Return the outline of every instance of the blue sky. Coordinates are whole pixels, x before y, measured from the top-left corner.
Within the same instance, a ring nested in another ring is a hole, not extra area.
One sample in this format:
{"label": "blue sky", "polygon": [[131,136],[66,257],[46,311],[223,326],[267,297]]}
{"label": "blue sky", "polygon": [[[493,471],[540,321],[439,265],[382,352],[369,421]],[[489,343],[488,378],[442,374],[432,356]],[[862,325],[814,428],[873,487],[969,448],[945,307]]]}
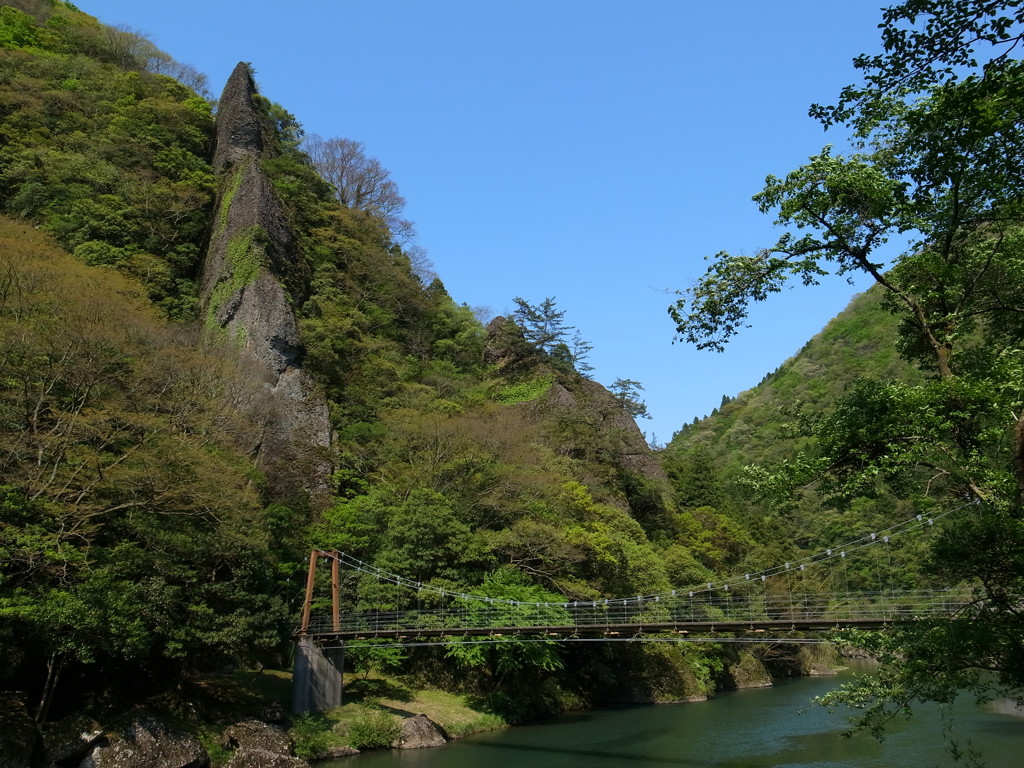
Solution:
{"label": "blue sky", "polygon": [[416,223],[418,238],[455,301],[508,314],[517,295],[535,304],[551,296],[592,346],[593,377],[607,385],[618,378],[639,380],[652,418],[639,426],[662,443],[684,424],[710,412],[727,395],[750,388],[794,353],[868,284],[848,285],[842,280],[776,295],[752,314],[753,325],[723,353],[699,352],[674,339],[666,307],[706,269],[705,257],[721,250],[750,253],[773,242],[778,233],[750,200],[768,173],[783,174],[838,137],[805,116],[811,102],[831,102],[841,87],[855,79],[851,58],[877,49],[880,0],[639,0],[629,3],[604,0],[313,0],[292,4],[268,0],[81,0],[78,7],[107,23],[142,30],[163,50],[206,73],[216,95],[238,60],[252,62],[262,93],[294,113],[308,133],[359,140],[388,169],[408,202],[405,215]]}

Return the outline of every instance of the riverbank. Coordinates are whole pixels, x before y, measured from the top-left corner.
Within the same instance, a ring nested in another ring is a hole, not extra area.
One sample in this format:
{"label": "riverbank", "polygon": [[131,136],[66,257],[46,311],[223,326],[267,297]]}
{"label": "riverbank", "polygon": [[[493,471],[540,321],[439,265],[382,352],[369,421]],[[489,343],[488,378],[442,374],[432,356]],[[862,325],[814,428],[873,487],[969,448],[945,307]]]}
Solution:
{"label": "riverbank", "polygon": [[[435,724],[446,738],[453,739],[507,727],[511,724],[490,711],[485,697],[420,687],[411,678],[373,674],[345,674],[344,705],[331,711],[298,718],[299,727],[291,729],[299,754],[313,759],[343,745],[363,750],[390,747],[396,742],[395,731],[402,719],[422,715]],[[748,646],[720,645],[716,654],[719,664],[711,674],[697,674],[693,669],[682,670],[676,679],[652,685],[652,680],[645,680],[646,685],[626,688],[596,700],[584,700],[567,695],[561,701],[561,709],[550,711],[547,716],[610,706],[664,704],[705,701],[724,691],[768,687],[788,678],[833,675],[840,669],[842,661],[834,648],[828,645],[801,645],[767,642]],[[391,716],[390,725],[380,713]]]}
{"label": "riverbank", "polygon": [[[234,766],[242,753],[261,752],[288,759],[295,768],[313,761],[398,745],[409,747],[436,746],[448,740],[508,727],[511,722],[496,714],[484,688],[475,693],[456,693],[425,685],[423,677],[388,675],[373,670],[344,675],[344,704],[328,712],[291,716],[291,672],[265,669],[257,672],[234,671],[191,679],[174,690],[141,702],[93,704],[89,715],[68,711],[56,721],[37,728],[24,701],[10,700],[10,722],[0,723],[0,731],[23,734],[21,744],[0,744],[0,753],[17,749],[24,759],[10,766],[29,766],[59,762],[53,755],[72,755],[83,758],[103,750],[138,750],[142,741],[158,756],[173,742],[198,765]],[[531,718],[608,706],[701,701],[723,690],[770,687],[779,679],[830,672],[837,658],[816,647],[764,643],[753,646],[720,646],[706,657],[718,660],[701,668],[650,665],[627,677],[628,684],[586,698],[563,691],[548,710]],[[173,768],[173,761],[158,765]]]}

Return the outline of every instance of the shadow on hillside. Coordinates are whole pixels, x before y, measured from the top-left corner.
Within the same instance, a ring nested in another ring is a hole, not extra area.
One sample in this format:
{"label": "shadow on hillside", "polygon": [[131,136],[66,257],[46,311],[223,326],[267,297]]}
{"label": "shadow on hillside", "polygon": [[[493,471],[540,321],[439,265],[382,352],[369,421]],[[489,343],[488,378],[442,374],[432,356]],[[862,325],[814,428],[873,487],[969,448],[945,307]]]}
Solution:
{"label": "shadow on hillside", "polygon": [[[413,698],[413,692],[404,684],[398,681],[386,679],[367,678],[367,679],[358,678],[344,683],[343,697],[346,702],[356,703],[378,699],[385,699],[403,702],[410,702]],[[393,710],[398,714],[399,710]]]}

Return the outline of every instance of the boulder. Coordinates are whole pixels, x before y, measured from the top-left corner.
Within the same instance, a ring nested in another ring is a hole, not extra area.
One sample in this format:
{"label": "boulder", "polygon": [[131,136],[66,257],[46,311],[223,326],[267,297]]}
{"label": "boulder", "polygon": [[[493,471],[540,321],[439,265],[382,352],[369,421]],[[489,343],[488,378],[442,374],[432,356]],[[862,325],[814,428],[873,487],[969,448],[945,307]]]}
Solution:
{"label": "boulder", "polygon": [[208,768],[209,756],[199,741],[192,735],[172,727],[148,713],[139,711],[126,717],[112,730],[101,741],[80,764],[80,768]]}
{"label": "boulder", "polygon": [[259,719],[267,723],[279,723],[284,721],[286,716],[284,709],[280,701],[269,701],[260,712]]}
{"label": "boulder", "polygon": [[229,726],[223,733],[222,744],[225,748],[233,750],[243,750],[254,749],[289,756],[293,755],[293,744],[291,739],[285,731],[279,727],[256,720],[247,720]]}
{"label": "boulder", "polygon": [[304,768],[309,763],[294,756],[292,739],[280,727],[256,720],[247,720],[229,726],[223,733],[222,746],[235,752],[226,764],[227,768]]}
{"label": "boulder", "polygon": [[22,694],[18,692],[0,691],[0,768],[29,768],[32,764],[32,760],[38,738],[34,720],[29,713]]}
{"label": "boulder", "polygon": [[423,713],[403,720],[401,733],[398,739],[392,744],[395,748],[410,749],[441,746],[447,741],[441,728]]}
{"label": "boulder", "polygon": [[48,763],[53,764],[84,757],[103,735],[103,730],[99,723],[84,714],[73,714],[57,722],[44,725],[42,731],[44,753]]}

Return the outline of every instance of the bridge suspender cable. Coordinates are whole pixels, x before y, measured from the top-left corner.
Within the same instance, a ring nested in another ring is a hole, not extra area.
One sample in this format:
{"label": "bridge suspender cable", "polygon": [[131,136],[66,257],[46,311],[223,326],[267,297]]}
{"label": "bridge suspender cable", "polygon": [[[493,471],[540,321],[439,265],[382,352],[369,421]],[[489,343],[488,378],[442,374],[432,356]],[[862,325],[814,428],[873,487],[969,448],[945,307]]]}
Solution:
{"label": "bridge suspender cable", "polygon": [[[647,601],[658,601],[685,593],[692,597],[721,589],[727,592],[744,582],[763,581],[795,569],[803,571],[807,568],[838,560],[843,564],[846,581],[846,556],[880,542],[888,545],[892,537],[933,526],[936,521],[971,505],[966,505],[931,516],[917,515],[880,531],[867,534],[848,543],[761,570],[690,588],[637,596],[605,598],[585,601],[545,602],[518,601],[452,591],[408,578],[385,570],[343,552],[316,550],[311,555],[309,580],[313,579],[316,557],[332,558],[334,570],[340,564],[383,581],[418,592],[428,592],[462,601],[472,601],[496,604],[542,606],[569,608],[578,604],[595,606],[624,605]],[[308,628],[308,615],[311,598],[311,580],[307,585],[307,597],[303,615],[303,626]],[[336,616],[338,587],[332,578],[334,612]]]}

